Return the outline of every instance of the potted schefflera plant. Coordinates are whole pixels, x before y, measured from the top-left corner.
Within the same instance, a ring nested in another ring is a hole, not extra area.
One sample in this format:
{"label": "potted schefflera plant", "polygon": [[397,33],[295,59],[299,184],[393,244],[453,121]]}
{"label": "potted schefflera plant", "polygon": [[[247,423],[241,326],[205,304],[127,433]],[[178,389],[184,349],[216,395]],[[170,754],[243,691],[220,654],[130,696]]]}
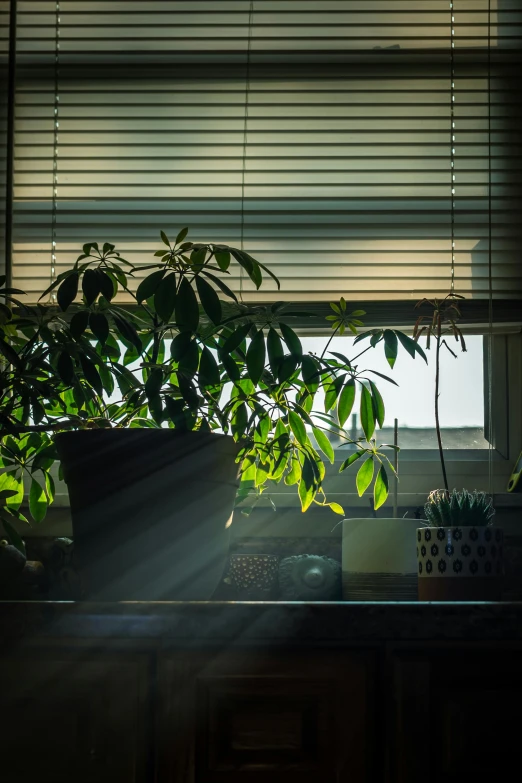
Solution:
{"label": "potted schefflera plant", "polygon": [[[162,231],[163,248],[153,263],[136,266],[123,259],[112,244],[87,243],[73,267],[61,273],[43,295],[47,304],[24,308],[11,316],[1,345],[14,372],[6,378],[2,437],[18,453],[16,469],[27,473],[29,450],[37,450],[31,494],[33,509],[51,499],[50,463],[59,458],[70,499],[76,560],[87,596],[97,599],[193,600],[210,598],[224,570],[228,553],[228,529],[237,497],[242,504],[256,501],[271,481],[295,486],[303,512],[315,503],[343,515],[343,507],[324,496],[325,461],[334,462],[334,451],[328,436],[332,431],[355,448],[340,470],[371,457],[378,468],[373,482],[366,468],[359,475],[358,488],[372,489],[377,507],[388,495],[387,458],[373,437],[384,418],[384,403],[376,385],[342,355],[306,355],[283,302],[253,307],[239,302],[227,283],[232,263],[240,266],[258,289],[270,271],[244,251],[223,245],[191,243],[184,228],[172,243]],[[352,440],[344,429],[358,390],[364,438]],[[334,329],[358,331],[360,312],[350,313],[341,298]],[[21,501],[22,491],[17,483],[16,498],[6,498],[12,512]],[[28,385],[18,383],[29,367],[33,367]],[[314,399],[324,398],[324,410],[314,411]],[[419,348],[404,336],[410,354]],[[10,465],[11,482],[18,481]]]}
{"label": "potted schefflera plant", "polygon": [[413,336],[417,341],[422,334],[426,334],[426,347],[435,346],[435,424],[444,488],[432,491],[424,507],[427,526],[417,529],[418,591],[419,601],[501,600],[503,579],[503,530],[493,524],[494,510],[491,497],[483,491],[450,490],[443,446],[439,412],[440,382],[440,352],[445,348],[457,359],[457,355],[450,347],[446,338],[452,336],[462,351],[466,351],[466,343],[458,322],[460,315],[459,301],[463,296],[452,293],[440,300],[422,300],[418,305],[429,304],[431,312],[418,318]]}

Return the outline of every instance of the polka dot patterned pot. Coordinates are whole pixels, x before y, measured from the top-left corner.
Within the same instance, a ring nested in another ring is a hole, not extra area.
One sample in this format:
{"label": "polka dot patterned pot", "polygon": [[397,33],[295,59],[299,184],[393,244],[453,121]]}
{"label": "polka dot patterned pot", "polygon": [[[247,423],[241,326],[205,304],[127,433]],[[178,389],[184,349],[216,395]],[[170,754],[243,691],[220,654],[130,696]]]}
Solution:
{"label": "polka dot patterned pot", "polygon": [[503,529],[491,526],[479,526],[475,527],[426,527],[417,529],[418,593],[419,600],[500,600],[501,596],[503,575]]}

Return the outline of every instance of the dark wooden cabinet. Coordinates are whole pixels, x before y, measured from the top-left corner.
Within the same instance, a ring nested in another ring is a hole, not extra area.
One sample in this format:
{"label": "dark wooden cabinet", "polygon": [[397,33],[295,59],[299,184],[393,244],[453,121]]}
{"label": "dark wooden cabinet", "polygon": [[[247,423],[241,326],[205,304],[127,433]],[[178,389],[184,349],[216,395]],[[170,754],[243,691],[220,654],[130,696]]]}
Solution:
{"label": "dark wooden cabinet", "polygon": [[4,658],[0,660],[1,684],[1,778],[4,783],[129,783],[145,781],[148,747],[149,700],[146,662],[139,656],[106,653],[102,651],[86,654],[77,649],[64,650],[62,646],[53,645],[25,652],[15,658]]}
{"label": "dark wooden cabinet", "polygon": [[518,645],[479,645],[439,646],[435,644],[428,648],[402,650],[393,654],[391,662],[393,684],[390,717],[390,778],[393,783],[461,783],[465,781],[483,783],[510,779],[520,764],[520,739],[522,735],[522,647]]}
{"label": "dark wooden cabinet", "polygon": [[0,782],[5,783],[484,783],[517,779],[522,731],[522,605],[276,604],[17,604],[0,603]]}
{"label": "dark wooden cabinet", "polygon": [[189,656],[180,653],[162,657],[160,664],[162,712],[162,739],[159,755],[160,780],[169,783],[246,783],[252,781],[278,783],[336,783],[343,780],[359,783],[369,780],[374,723],[372,685],[375,679],[374,655],[365,652],[299,651],[277,652],[248,650]]}

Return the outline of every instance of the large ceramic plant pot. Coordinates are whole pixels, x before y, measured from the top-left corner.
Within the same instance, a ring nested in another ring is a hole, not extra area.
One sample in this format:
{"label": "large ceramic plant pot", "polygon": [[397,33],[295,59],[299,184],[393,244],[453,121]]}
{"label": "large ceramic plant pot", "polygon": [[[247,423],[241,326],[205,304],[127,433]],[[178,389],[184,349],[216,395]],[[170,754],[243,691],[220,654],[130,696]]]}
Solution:
{"label": "large ceramic plant pot", "polygon": [[356,518],[343,520],[342,557],[342,583],[344,600],[365,601],[379,600],[405,601],[417,599],[417,565],[415,553],[415,534],[418,523],[417,519],[371,518]]}
{"label": "large ceramic plant pot", "polygon": [[56,440],[70,499],[76,560],[87,598],[103,600],[204,600],[210,598],[223,573],[228,553],[228,526],[231,521],[238,480],[237,445],[230,436],[202,433],[179,434],[167,429],[112,429],[60,433]]}
{"label": "large ceramic plant pot", "polygon": [[423,601],[484,601],[501,599],[503,575],[503,530],[497,527],[488,526],[464,527],[426,527],[417,529],[418,586],[418,598]]}

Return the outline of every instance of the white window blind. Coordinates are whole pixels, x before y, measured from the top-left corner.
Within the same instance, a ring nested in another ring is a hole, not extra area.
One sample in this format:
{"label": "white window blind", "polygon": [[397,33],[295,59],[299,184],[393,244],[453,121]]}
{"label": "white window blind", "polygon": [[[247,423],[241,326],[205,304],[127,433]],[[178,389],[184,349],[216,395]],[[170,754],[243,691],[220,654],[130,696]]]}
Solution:
{"label": "white window blind", "polygon": [[[448,293],[453,275],[455,291],[473,299],[488,299],[490,283],[495,299],[522,299],[521,229],[522,109],[521,51],[522,12],[519,0],[298,0],[150,1],[18,0],[13,281],[35,298],[74,258],[85,241],[112,241],[130,261],[147,261],[158,246],[159,229],[174,231],[188,224],[193,240],[224,242],[243,247],[273,269],[282,281],[280,299],[322,303],[343,295],[351,301],[410,300]],[[275,298],[275,288],[268,281],[259,294],[239,276],[230,282],[248,301]]]}

